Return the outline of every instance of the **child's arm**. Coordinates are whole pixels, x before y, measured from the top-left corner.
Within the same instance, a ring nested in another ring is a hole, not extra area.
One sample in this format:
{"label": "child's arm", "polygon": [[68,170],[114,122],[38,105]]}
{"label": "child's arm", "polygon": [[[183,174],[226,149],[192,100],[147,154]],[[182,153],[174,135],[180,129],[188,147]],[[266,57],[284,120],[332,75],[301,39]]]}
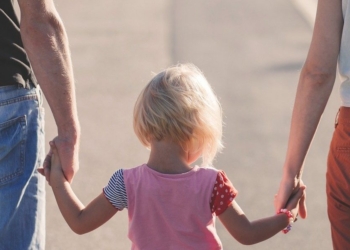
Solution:
{"label": "child's arm", "polygon": [[69,183],[64,177],[59,157],[55,145],[51,141],[50,145],[53,153],[51,161],[51,169],[48,171],[50,183],[58,205],[63,216],[67,223],[74,232],[78,234],[83,234],[91,231],[97,228],[106,222],[118,211],[107,199],[102,192],[99,196],[98,196],[85,207],[80,201],[74,193]]}
{"label": "child's arm", "polygon": [[288,216],[283,213],[269,217],[250,222],[238,204],[234,200],[232,203],[222,214],[218,216],[220,220],[229,232],[236,240],[245,245],[249,245],[257,243],[265,240],[273,236],[285,228],[290,224],[290,220],[293,221],[297,215],[298,207],[298,203],[303,194],[305,187],[301,187],[297,193],[290,199],[287,205],[286,209],[292,212],[293,218],[288,218]]}

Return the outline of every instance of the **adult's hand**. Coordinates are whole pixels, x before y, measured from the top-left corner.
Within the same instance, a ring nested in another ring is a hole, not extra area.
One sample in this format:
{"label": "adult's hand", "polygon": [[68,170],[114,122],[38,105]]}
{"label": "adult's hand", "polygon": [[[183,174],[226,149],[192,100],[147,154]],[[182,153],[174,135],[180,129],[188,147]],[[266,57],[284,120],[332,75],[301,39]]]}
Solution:
{"label": "adult's hand", "polygon": [[[302,180],[300,179],[282,179],[278,192],[275,196],[274,203],[276,212],[277,211],[278,211],[286,206],[287,202],[291,196],[292,196],[298,191],[300,187],[305,186]],[[306,196],[306,192],[304,189],[303,196],[300,198],[299,203],[299,213],[300,217],[304,219],[307,217]]]}
{"label": "adult's hand", "polygon": [[59,156],[61,160],[62,168],[65,176],[67,180],[71,183],[75,174],[76,174],[79,169],[79,141],[73,140],[71,138],[67,138],[59,136],[58,136],[53,140],[57,149]]}
{"label": "adult's hand", "polygon": [[[60,156],[62,168],[66,179],[71,183],[75,175],[79,169],[79,141],[68,138],[57,136],[53,140],[58,152],[59,158]],[[53,153],[50,147],[50,150],[47,155],[44,162],[43,167],[37,170],[46,177],[48,182],[50,182],[49,178],[47,174],[48,171],[51,167],[51,158]]]}

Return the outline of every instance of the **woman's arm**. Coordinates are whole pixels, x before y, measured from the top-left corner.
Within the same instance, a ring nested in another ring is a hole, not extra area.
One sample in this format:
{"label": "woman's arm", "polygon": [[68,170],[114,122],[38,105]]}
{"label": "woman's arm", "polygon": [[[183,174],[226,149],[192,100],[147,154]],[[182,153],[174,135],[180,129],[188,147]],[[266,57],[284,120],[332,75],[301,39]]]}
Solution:
{"label": "woman's arm", "polygon": [[80,132],[80,127],[77,113],[73,73],[67,36],[62,22],[56,10],[52,0],[18,0],[21,13],[21,18],[20,31],[24,46],[35,74],[51,109],[57,125],[58,131],[58,135],[55,139],[56,144],[61,157],[65,175],[70,182],[79,166],[78,161],[78,155]]}
{"label": "woman's arm", "polygon": [[[303,163],[319,122],[328,100],[334,84],[336,73],[337,60],[339,53],[343,23],[342,10],[342,4],[341,0],[319,0],[318,5],[315,25],[311,44],[306,61],[301,72],[294,105],[293,111],[287,151],[282,178],[278,194],[275,200],[275,204],[276,210],[283,208],[292,192],[299,182],[302,174]],[[306,209],[302,203],[300,214],[302,218],[306,217]]]}

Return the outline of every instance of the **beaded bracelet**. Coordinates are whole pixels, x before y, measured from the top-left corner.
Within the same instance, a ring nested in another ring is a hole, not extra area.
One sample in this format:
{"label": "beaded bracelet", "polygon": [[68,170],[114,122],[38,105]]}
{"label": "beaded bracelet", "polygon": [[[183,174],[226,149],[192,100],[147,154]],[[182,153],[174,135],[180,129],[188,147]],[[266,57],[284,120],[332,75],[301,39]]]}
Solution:
{"label": "beaded bracelet", "polygon": [[277,214],[282,214],[282,213],[287,215],[289,220],[289,225],[281,231],[285,234],[287,233],[291,230],[292,226],[291,223],[293,223],[293,215],[289,210],[285,209],[280,209]]}

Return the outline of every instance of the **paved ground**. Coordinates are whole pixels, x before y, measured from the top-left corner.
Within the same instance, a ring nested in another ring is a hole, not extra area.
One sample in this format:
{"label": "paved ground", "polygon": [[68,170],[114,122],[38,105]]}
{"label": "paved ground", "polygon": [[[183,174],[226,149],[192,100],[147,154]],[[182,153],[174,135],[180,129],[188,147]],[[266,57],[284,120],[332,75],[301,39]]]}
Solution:
{"label": "paved ground", "polygon": [[[57,7],[66,25],[71,45],[77,88],[78,107],[82,130],[81,153],[81,168],[74,181],[73,188],[85,204],[99,194],[111,175],[116,169],[133,167],[146,161],[148,153],[138,141],[132,130],[132,109],[138,93],[154,73],[176,62],[193,62],[202,69],[222,102],[226,123],[224,131],[225,151],[217,157],[215,164],[217,168],[224,169],[239,192],[237,201],[251,220],[273,215],[273,196],[277,190],[285,153],[291,114],[299,71],[307,53],[312,31],[308,22],[291,1],[267,0],[201,0],[157,0],[147,1],[137,0],[125,1],[117,0],[83,1],[56,0]],[[333,93],[307,159],[304,180],[308,186],[308,197],[309,219],[297,222],[289,235],[279,234],[272,239],[249,248],[256,249],[331,249],[330,232],[326,213],[325,176],[327,150],[333,127],[334,115],[339,104]],[[96,231],[83,236],[73,234],[63,220],[55,203],[52,192],[47,188],[47,249],[106,249],[129,250],[130,244],[127,235],[127,212],[122,212]],[[230,236],[217,221],[219,234],[226,249],[246,249]],[[47,141],[55,135],[55,127],[49,110],[47,108]]]}
{"label": "paved ground", "polygon": [[309,24],[313,27],[314,21],[315,21],[317,5],[318,0],[291,0],[295,6],[300,12],[304,17]]}

